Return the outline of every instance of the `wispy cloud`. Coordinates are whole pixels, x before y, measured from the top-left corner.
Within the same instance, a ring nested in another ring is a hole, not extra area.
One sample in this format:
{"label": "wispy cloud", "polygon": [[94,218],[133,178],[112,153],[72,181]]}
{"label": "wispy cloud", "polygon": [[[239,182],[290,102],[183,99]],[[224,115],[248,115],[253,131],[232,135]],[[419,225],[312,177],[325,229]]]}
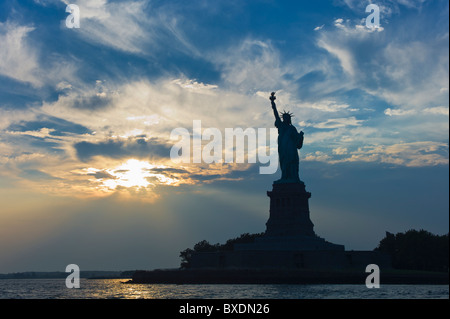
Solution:
{"label": "wispy cloud", "polygon": [[333,164],[349,162],[367,162],[391,164],[396,166],[417,167],[444,165],[449,165],[448,152],[447,144],[427,141],[421,142],[403,143],[388,145],[368,145],[360,147],[355,150],[350,151],[343,147],[339,147],[333,150],[332,154],[319,151],[305,154],[304,161],[320,161]]}
{"label": "wispy cloud", "polygon": [[354,117],[348,117],[350,118],[346,118],[328,119],[327,121],[319,123],[313,125],[313,127],[325,129],[331,129],[349,126],[360,126],[365,121],[361,120],[358,120]]}
{"label": "wispy cloud", "polygon": [[27,42],[27,38],[30,32],[34,31],[34,27],[28,26],[23,26],[10,22],[4,23],[0,22],[0,43],[3,43],[0,47],[0,74],[9,77],[18,81],[32,84],[34,86],[38,87],[42,85],[41,79],[38,78],[39,66],[37,54],[34,49]]}
{"label": "wispy cloud", "polygon": [[427,107],[420,111],[420,110],[411,109],[407,110],[399,109],[395,109],[387,108],[384,112],[386,115],[391,116],[411,116],[421,114],[426,114],[445,115],[449,116],[449,107],[438,106],[436,107]]}
{"label": "wispy cloud", "polygon": [[253,39],[245,39],[237,45],[230,47],[226,50],[221,52],[213,52],[209,59],[220,68],[222,77],[224,84],[240,92],[253,94],[259,91],[279,90],[288,87],[288,83],[283,77],[289,73],[288,67],[281,62],[278,50],[268,41],[264,41]]}
{"label": "wispy cloud", "polygon": [[448,96],[441,90],[448,87],[448,33],[437,32],[432,36],[420,41],[403,36],[403,28],[397,32],[393,29],[389,29],[389,36],[379,32],[375,33],[358,22],[341,19],[335,19],[334,24],[335,28],[320,33],[316,44],[325,50],[337,59],[343,71],[348,75],[348,79],[353,86],[364,90],[369,94],[381,97],[388,102],[406,109],[412,109],[423,108],[433,104],[437,106],[448,103]]}
{"label": "wispy cloud", "polygon": [[313,29],[315,31],[319,31],[319,30],[323,29],[324,25],[323,23],[321,26],[318,26]]}
{"label": "wispy cloud", "polygon": [[46,85],[55,87],[60,83],[65,80],[71,79],[72,80],[77,78],[75,74],[78,69],[74,62],[69,59],[57,54],[46,56],[37,46],[32,44],[30,40],[31,35],[36,28],[31,25],[22,25],[9,21],[4,22],[0,22],[0,41],[2,44],[0,47],[0,74],[12,79],[26,84],[30,84],[35,88],[39,89]]}
{"label": "wispy cloud", "polygon": [[152,43],[153,37],[150,32],[146,31],[146,27],[151,28],[151,22],[145,17],[144,8],[148,5],[148,1],[109,2],[106,0],[96,0],[92,1],[82,0],[77,3],[80,8],[82,27],[78,30],[83,38],[94,43],[98,43],[121,50],[134,53],[138,53],[142,52],[144,44]]}
{"label": "wispy cloud", "polygon": [[[95,45],[102,45],[117,50],[129,53],[151,57],[161,53],[161,49],[165,51],[168,47],[172,50],[177,50],[196,55],[201,54],[189,40],[178,23],[180,16],[173,11],[148,0],[128,1],[88,0],[81,0],[76,3],[80,9],[80,22],[82,26],[77,31],[81,38]],[[64,4],[70,4],[68,0],[61,0]]]}

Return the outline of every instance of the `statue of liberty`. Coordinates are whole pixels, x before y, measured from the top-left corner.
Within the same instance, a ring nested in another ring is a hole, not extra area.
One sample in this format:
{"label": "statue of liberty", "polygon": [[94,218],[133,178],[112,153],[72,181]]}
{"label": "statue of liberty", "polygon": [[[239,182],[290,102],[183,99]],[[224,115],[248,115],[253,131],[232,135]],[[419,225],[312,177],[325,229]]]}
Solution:
{"label": "statue of liberty", "polygon": [[278,150],[280,167],[282,172],[281,179],[274,182],[275,184],[284,183],[301,183],[299,176],[299,156],[297,150],[302,148],[303,144],[304,134],[301,130],[300,134],[292,124],[291,119],[293,114],[289,112],[285,112],[281,113],[282,121],[276,107],[275,101],[276,99],[275,92],[272,92],[270,98],[275,117],[275,126],[278,130]]}

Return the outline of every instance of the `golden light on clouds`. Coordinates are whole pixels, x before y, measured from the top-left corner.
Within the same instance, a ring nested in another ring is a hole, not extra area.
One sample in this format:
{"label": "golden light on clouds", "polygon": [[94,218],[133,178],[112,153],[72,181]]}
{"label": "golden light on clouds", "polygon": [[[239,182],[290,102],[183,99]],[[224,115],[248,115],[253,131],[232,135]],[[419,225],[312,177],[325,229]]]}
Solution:
{"label": "golden light on clouds", "polygon": [[117,189],[130,188],[140,189],[141,188],[151,188],[157,185],[168,185],[175,186],[179,185],[181,181],[174,177],[165,175],[161,172],[167,169],[171,169],[166,166],[152,164],[146,161],[134,159],[129,159],[113,168],[102,169],[90,168],[84,170],[86,175],[95,176],[90,180],[100,183],[99,188],[112,191]]}
{"label": "golden light on clouds", "polygon": [[134,159],[128,159],[124,164],[120,165],[113,170],[109,172],[113,178],[107,179],[103,181],[103,185],[111,189],[115,189],[119,186],[126,187],[146,187],[151,184],[147,178],[152,176],[150,172],[154,166],[147,162]]}

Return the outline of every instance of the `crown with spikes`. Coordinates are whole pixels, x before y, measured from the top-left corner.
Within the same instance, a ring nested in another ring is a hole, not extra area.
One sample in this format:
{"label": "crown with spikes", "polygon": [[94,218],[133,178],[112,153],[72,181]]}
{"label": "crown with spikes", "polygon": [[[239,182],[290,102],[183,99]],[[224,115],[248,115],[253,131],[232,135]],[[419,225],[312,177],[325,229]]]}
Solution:
{"label": "crown with spikes", "polygon": [[281,116],[283,117],[285,114],[289,116],[290,118],[294,117],[294,114],[289,111],[287,113],[284,109],[283,112],[280,112]]}

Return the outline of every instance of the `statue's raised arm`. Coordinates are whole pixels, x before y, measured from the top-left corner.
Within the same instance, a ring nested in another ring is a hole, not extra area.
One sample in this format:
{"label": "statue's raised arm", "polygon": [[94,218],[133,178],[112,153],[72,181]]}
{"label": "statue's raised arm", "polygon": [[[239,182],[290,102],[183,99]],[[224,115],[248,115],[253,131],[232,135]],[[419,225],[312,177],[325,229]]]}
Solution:
{"label": "statue's raised arm", "polygon": [[276,121],[281,121],[279,114],[277,110],[275,102],[276,98],[275,96],[275,92],[272,92],[270,98],[272,107]]}

